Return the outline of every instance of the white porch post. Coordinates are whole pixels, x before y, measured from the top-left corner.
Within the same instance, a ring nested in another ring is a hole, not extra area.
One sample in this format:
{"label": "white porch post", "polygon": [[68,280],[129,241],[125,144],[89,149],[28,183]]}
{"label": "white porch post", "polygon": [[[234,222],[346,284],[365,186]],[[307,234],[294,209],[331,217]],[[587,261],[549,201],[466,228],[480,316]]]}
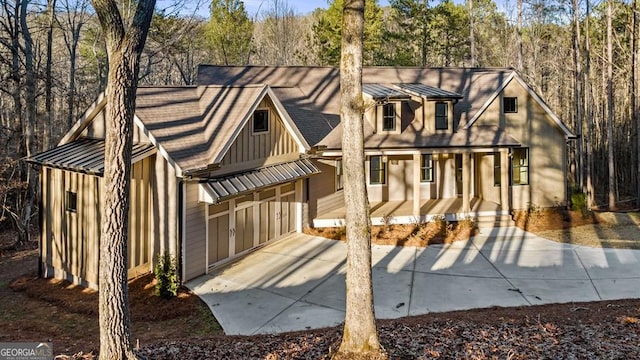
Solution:
{"label": "white porch post", "polygon": [[500,191],[501,197],[501,207],[503,211],[508,211],[510,206],[509,195],[509,173],[510,169],[509,162],[508,149],[500,149],[501,181]]}
{"label": "white porch post", "polygon": [[471,166],[470,157],[470,153],[464,152],[462,155],[462,213],[470,213],[470,192],[471,188],[470,183],[471,178],[470,173],[471,173],[470,164]]}
{"label": "white porch post", "polygon": [[419,218],[421,216],[420,211],[421,211],[420,207],[421,201],[421,174],[420,176],[421,168],[421,154],[417,153],[413,155],[413,215]]}

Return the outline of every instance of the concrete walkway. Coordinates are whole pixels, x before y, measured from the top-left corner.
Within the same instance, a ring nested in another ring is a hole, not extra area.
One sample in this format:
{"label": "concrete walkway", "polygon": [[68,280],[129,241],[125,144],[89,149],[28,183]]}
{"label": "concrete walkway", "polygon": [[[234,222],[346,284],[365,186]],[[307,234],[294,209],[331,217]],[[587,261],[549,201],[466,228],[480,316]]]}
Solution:
{"label": "concrete walkway", "polygon": [[[426,248],[383,246],[374,246],[372,250],[375,311],[377,318],[394,318],[428,313],[496,306],[514,306],[569,302],[640,298],[640,250],[603,249],[556,243],[516,228],[488,229],[471,240],[450,245],[433,245]],[[227,334],[275,333],[332,326],[343,322],[345,307],[345,270],[346,248],[344,243],[301,234],[294,234],[257,251],[211,275],[205,275],[186,284],[205,301]]]}

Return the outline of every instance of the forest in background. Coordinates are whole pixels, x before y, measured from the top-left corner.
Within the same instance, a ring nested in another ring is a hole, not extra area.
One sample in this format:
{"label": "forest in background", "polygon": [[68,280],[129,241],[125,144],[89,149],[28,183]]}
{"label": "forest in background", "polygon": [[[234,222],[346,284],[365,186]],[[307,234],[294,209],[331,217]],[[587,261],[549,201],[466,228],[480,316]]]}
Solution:
{"label": "forest in background", "polygon": [[[374,1],[367,1],[365,29],[365,65],[442,67],[447,66],[484,67],[513,67],[539,93],[556,113],[579,137],[570,146],[571,187],[585,194],[594,206],[640,207],[640,176],[638,38],[637,1],[521,0],[505,3],[502,11],[493,0],[467,0],[463,2],[415,0],[391,0],[389,6],[381,7]],[[37,172],[19,159],[55,146],[62,136],[104,89],[108,70],[105,46],[98,21],[89,0],[0,0],[0,222],[19,231],[21,241],[27,240],[29,224],[37,221],[38,195]],[[294,1],[265,0],[261,12],[250,18],[241,0],[212,0],[209,18],[202,18],[186,10],[209,5],[181,0],[156,10],[141,61],[140,85],[190,85],[195,83],[197,65],[202,63],[229,65],[338,65],[342,0],[331,1],[327,7],[306,15],[296,13]],[[133,3],[122,1],[124,14],[133,12]]]}

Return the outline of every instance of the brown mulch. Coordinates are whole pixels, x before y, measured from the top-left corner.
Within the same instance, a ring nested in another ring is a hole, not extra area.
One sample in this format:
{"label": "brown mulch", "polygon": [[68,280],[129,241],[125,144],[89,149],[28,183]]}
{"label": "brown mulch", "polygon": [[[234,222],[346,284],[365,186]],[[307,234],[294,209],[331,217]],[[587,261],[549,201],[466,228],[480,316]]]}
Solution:
{"label": "brown mulch", "polygon": [[[372,226],[371,231],[371,238],[372,244],[377,245],[409,246],[424,247],[434,244],[447,244],[461,240],[466,240],[475,234],[477,230],[472,222],[459,222],[451,223],[444,221],[435,221],[433,222],[418,224],[392,224],[384,226]],[[346,241],[346,231],[344,227],[330,227],[328,228],[306,228],[302,231],[307,234],[335,240]]]}
{"label": "brown mulch", "polygon": [[[381,343],[391,359],[523,359],[542,358],[565,359],[627,359],[640,357],[640,300],[625,300],[510,308],[495,308],[424,315],[393,320],[383,320],[378,322]],[[342,328],[338,327],[277,335],[240,336],[219,336],[187,342],[165,341],[141,349],[140,353],[152,359],[328,359],[331,352],[339,346]]]}
{"label": "brown mulch", "polygon": [[[546,305],[525,307],[478,309],[378,321],[380,340],[390,359],[521,359],[542,358],[565,359],[623,359],[640,358],[640,299]],[[129,283],[134,343],[138,340],[141,347],[136,351],[150,359],[327,359],[339,346],[342,328],[338,327],[274,335],[224,336],[205,304],[183,288],[179,297],[167,302],[152,295],[153,281],[149,275]],[[34,278],[37,262],[37,254],[32,245],[0,255],[0,341],[53,341],[55,353],[68,354],[59,359],[95,359],[98,347],[97,294],[93,291],[80,288],[66,282]],[[391,225],[378,231],[379,238],[405,235],[405,244],[410,244],[412,231],[402,226]]]}

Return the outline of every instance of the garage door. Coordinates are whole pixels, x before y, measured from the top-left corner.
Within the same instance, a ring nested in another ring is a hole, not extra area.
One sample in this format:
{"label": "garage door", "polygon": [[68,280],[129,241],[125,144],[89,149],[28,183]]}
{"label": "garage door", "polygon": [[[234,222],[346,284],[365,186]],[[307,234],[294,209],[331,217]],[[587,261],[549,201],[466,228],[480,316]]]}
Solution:
{"label": "garage door", "polygon": [[296,221],[295,183],[289,183],[284,185],[265,189],[258,192],[234,198],[215,205],[208,205],[207,212],[207,263],[209,267],[217,265],[233,257],[244,253],[260,245],[277,239],[296,230]]}

